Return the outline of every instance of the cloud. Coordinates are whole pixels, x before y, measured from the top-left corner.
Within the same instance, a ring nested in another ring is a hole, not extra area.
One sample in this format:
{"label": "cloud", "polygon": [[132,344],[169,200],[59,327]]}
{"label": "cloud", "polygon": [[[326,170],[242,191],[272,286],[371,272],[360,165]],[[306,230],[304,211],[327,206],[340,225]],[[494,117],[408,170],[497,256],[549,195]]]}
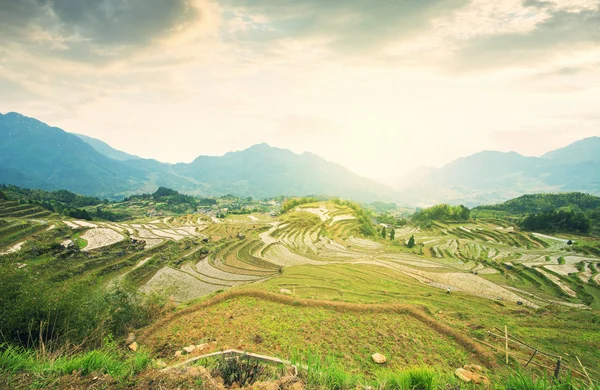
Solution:
{"label": "cloud", "polygon": [[187,0],[21,0],[0,0],[0,35],[10,39],[3,39],[0,46],[14,49],[19,48],[44,56],[54,56],[73,61],[103,63],[118,59],[148,45],[156,40],[176,33],[199,21],[203,16],[202,11]]}
{"label": "cloud", "polygon": [[468,4],[471,0],[384,0],[376,2],[365,0],[326,1],[318,0],[267,0],[259,1],[225,0],[220,3],[226,10],[225,19],[230,28],[225,28],[225,39],[251,45],[255,51],[270,52],[276,45],[293,41],[310,41],[326,48],[335,54],[351,55],[355,54],[366,55],[381,52],[387,44],[404,39],[408,39],[416,33],[428,27],[433,18],[446,15]]}
{"label": "cloud", "polygon": [[[600,48],[600,4],[596,3],[595,7],[574,7],[564,4],[562,8],[544,5],[549,16],[536,24],[532,30],[521,32],[479,36],[465,42],[457,53],[458,61],[455,65],[466,69],[481,68],[497,68],[524,65],[543,62],[578,52],[586,52]],[[541,7],[541,2],[528,0],[523,3],[537,9]]]}

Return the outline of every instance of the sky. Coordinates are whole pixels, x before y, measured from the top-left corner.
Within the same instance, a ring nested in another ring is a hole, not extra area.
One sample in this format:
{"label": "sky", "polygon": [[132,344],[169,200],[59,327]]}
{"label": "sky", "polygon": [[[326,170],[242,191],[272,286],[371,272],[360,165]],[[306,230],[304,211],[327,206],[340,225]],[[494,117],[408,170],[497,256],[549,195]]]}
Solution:
{"label": "sky", "polygon": [[375,178],[395,178],[421,165],[440,166],[457,158],[484,150],[515,151],[525,155],[539,155],[583,138],[600,135],[600,0],[205,0],[0,0],[0,113],[15,111],[69,131],[100,138],[119,150],[167,162],[189,162],[199,155],[220,155],[264,142],[299,153],[308,151],[341,164],[359,174]]}

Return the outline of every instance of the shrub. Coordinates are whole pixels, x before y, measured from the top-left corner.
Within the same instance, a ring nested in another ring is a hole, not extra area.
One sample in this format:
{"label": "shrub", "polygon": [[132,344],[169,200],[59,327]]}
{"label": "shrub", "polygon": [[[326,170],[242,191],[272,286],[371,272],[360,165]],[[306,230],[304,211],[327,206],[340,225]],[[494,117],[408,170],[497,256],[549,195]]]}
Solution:
{"label": "shrub", "polygon": [[137,292],[135,288],[118,285],[105,290],[84,281],[58,285],[38,277],[25,269],[17,269],[10,264],[0,265],[0,332],[5,342],[26,347],[35,347],[45,343],[48,348],[61,348],[73,344],[84,344],[91,347],[101,345],[105,336],[109,334],[116,336],[124,335],[128,330],[146,325],[161,312],[166,300],[158,296],[145,296]]}
{"label": "shrub", "polygon": [[236,356],[228,358],[223,357],[219,362],[213,373],[222,378],[226,386],[231,386],[235,383],[242,387],[251,385],[264,375],[266,364],[251,359],[247,356]]}

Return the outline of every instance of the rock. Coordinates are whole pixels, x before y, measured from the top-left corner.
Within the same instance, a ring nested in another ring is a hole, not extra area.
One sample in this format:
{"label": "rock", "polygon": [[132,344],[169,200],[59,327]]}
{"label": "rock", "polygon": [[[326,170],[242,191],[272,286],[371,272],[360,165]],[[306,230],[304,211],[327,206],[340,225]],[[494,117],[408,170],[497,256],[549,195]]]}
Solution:
{"label": "rock", "polygon": [[477,384],[487,384],[491,383],[487,377],[462,368],[458,368],[455,372],[455,376],[460,379],[466,382]]}
{"label": "rock", "polygon": [[466,382],[471,382],[470,372],[462,368],[458,368],[455,372],[455,376],[459,379]]}
{"label": "rock", "polygon": [[204,343],[202,344],[200,344],[195,346],[197,350],[201,350],[205,349],[208,345],[209,344]]}
{"label": "rock", "polygon": [[196,349],[195,345],[191,345],[187,347],[182,348],[184,349],[182,350],[189,354],[190,353],[191,353]]}
{"label": "rock", "polygon": [[136,341],[136,337],[134,333],[129,333],[129,334],[125,342],[126,345],[129,345],[135,342]]}
{"label": "rock", "polygon": [[156,367],[160,369],[168,367],[167,366],[167,365],[164,361],[160,360],[159,360],[155,361],[155,363]]}
{"label": "rock", "polygon": [[387,359],[385,356],[379,353],[376,353],[372,355],[372,358],[375,363],[380,364],[386,363]]}
{"label": "rock", "polygon": [[466,365],[462,368],[468,371],[475,372],[482,372],[483,370],[483,368],[481,366],[477,365]]}
{"label": "rock", "polygon": [[261,344],[264,340],[261,336],[257,334],[257,335],[254,336],[254,342],[257,344]]}
{"label": "rock", "polygon": [[136,350],[137,352],[138,346],[137,342],[134,342],[128,345],[128,346],[131,350],[135,352]]}
{"label": "rock", "polygon": [[283,288],[279,290],[280,293],[287,294],[292,294],[292,292],[288,289]]}
{"label": "rock", "polygon": [[176,351],[174,356],[176,357],[180,357],[183,353],[183,351],[179,350],[177,351]]}

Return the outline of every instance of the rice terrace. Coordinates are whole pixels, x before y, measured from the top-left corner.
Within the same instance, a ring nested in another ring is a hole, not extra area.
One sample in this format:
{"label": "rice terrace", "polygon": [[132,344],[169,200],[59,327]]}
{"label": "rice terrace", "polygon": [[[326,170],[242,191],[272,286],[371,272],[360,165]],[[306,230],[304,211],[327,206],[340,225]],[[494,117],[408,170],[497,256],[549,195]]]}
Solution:
{"label": "rice terrace", "polygon": [[[292,198],[285,200],[256,201],[225,197],[190,214],[169,211],[179,194],[165,188],[152,195],[80,209],[81,215],[101,213],[122,221],[65,218],[34,198],[53,193],[32,193],[8,186],[0,204],[2,255],[7,288],[28,289],[8,276],[23,275],[26,283],[53,285],[68,296],[70,286],[95,286],[108,292],[120,285],[130,288],[114,294],[132,294],[131,287],[146,295],[144,305],[153,305],[140,324],[151,324],[136,333],[134,354],[147,353],[148,366],[167,367],[192,359],[191,363],[165,373],[180,372],[182,383],[201,380],[201,376],[186,377],[185,370],[207,360],[194,358],[229,349],[278,357],[308,369],[305,385],[348,388],[376,383],[383,388],[403,388],[400,383],[411,375],[431,376],[432,383],[454,383],[469,386],[455,375],[456,368],[478,366],[476,386],[500,385],[509,375],[536,375],[551,378],[558,362],[545,356],[560,356],[560,375],[581,384],[598,376],[599,349],[600,259],[595,239],[579,234],[548,235],[522,230],[517,219],[497,216],[499,212],[477,207],[459,221],[423,215],[466,210],[447,206],[438,206],[415,213],[411,220],[361,208],[357,203],[335,199]],[[16,370],[9,379],[27,366],[41,378],[54,377],[52,354],[44,363],[32,361],[16,349],[7,349],[2,354],[4,368]],[[48,333],[52,319],[44,318],[29,325],[39,333]],[[46,340],[15,334],[29,344],[53,343],[51,334]],[[521,343],[544,352],[523,367],[531,357]],[[135,293],[122,298],[130,305],[143,305]],[[504,327],[511,334],[507,366]],[[372,354],[383,354],[386,360],[382,366],[373,361]],[[149,379],[140,372],[141,380],[162,380],[172,384],[175,378]],[[225,214],[222,210],[241,207],[245,212]],[[122,331],[133,331],[132,324],[123,324]],[[107,340],[96,340],[102,349]],[[11,366],[13,359],[25,366]]]}

